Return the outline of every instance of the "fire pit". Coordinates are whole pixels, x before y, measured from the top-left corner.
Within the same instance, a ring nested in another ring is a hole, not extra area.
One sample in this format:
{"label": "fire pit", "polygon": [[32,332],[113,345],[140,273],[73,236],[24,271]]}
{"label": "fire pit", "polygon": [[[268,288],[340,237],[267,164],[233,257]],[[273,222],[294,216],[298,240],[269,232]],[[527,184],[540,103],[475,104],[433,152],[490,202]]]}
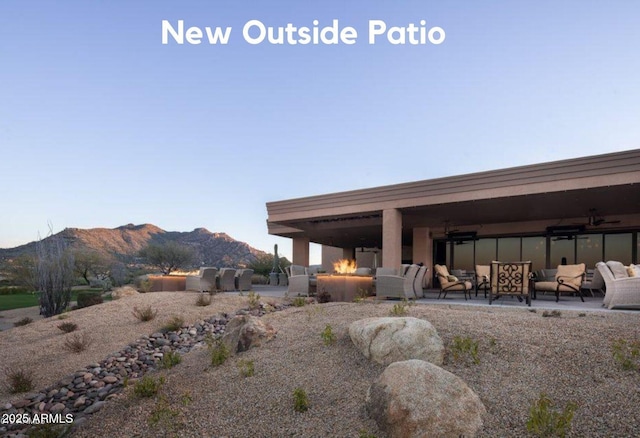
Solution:
{"label": "fire pit", "polygon": [[317,275],[317,294],[328,294],[331,301],[336,301],[353,302],[356,297],[371,295],[373,288],[373,276],[367,276],[353,275],[357,268],[355,261],[344,260],[340,260],[334,264],[335,274]]}

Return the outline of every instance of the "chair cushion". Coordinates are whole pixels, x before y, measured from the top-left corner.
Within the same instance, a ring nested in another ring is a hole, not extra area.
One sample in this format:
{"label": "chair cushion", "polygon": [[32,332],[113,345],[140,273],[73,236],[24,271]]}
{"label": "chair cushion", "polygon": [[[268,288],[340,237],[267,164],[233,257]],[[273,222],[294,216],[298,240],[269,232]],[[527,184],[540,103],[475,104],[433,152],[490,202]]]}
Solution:
{"label": "chair cushion", "polygon": [[557,269],[556,278],[556,282],[558,279],[562,279],[564,283],[570,283],[580,288],[583,280],[582,276],[585,272],[586,265],[583,263],[575,265],[559,265]]}
{"label": "chair cushion", "polygon": [[488,265],[476,265],[475,268],[475,273],[477,281],[480,282],[489,278],[490,274],[490,266]]}
{"label": "chair cushion", "polygon": [[446,278],[450,275],[446,266],[442,265],[435,265],[434,268],[435,272],[436,270],[436,275]]}
{"label": "chair cushion", "polygon": [[624,265],[620,262],[616,261],[607,261],[606,264],[609,268],[616,279],[621,278],[627,278],[628,274],[626,269]]}
{"label": "chair cushion", "polygon": [[447,281],[450,282],[455,282],[459,281],[457,276],[452,275],[448,275],[447,277]]}
{"label": "chair cushion", "polygon": [[630,277],[640,277],[640,265],[635,265],[631,264],[627,269],[628,275]]}

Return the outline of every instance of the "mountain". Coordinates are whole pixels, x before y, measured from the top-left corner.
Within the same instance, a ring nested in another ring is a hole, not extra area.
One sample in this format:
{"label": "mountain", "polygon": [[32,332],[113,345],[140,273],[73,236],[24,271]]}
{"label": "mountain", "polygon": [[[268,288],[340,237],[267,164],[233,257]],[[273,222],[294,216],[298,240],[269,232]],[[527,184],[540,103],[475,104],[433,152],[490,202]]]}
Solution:
{"label": "mountain", "polygon": [[[190,232],[184,232],[166,231],[152,224],[135,225],[129,224],[112,229],[102,228],[85,229],[73,228],[67,228],[55,235],[63,238],[72,249],[91,249],[116,258],[125,262],[135,261],[138,253],[142,248],[151,243],[160,244],[172,241],[192,248],[196,255],[196,265],[223,267],[238,267],[255,261],[257,257],[266,253],[250,246],[246,243],[235,240],[225,233],[213,233],[204,228],[197,228]],[[13,248],[0,249],[0,261],[13,258],[23,254],[35,254],[36,241]],[[43,240],[52,239],[52,235]]]}

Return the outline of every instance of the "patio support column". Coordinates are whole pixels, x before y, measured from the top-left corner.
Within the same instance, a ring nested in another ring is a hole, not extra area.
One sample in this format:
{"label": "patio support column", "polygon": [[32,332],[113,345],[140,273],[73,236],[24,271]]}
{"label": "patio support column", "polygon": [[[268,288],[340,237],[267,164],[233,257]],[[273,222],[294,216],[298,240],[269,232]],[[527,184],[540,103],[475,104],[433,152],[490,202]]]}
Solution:
{"label": "patio support column", "polygon": [[412,260],[414,264],[423,263],[428,269],[424,282],[428,288],[430,287],[433,271],[433,240],[430,232],[430,228],[426,227],[413,228],[413,255]]}
{"label": "patio support column", "polygon": [[310,239],[307,237],[293,237],[292,259],[292,263],[298,265],[305,266],[309,266],[309,249]]}
{"label": "patio support column", "polygon": [[402,261],[402,213],[397,209],[383,209],[382,226],[382,245],[383,249],[382,258],[382,266],[399,269]]}

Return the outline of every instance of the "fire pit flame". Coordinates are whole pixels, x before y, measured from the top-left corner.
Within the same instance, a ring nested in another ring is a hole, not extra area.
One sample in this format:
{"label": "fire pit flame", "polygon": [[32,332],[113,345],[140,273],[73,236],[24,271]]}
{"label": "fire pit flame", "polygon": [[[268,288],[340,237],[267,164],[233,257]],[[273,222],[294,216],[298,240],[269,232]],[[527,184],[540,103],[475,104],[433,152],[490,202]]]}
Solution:
{"label": "fire pit flame", "polygon": [[357,265],[355,260],[341,259],[333,264],[335,272],[338,274],[352,274],[357,270]]}

